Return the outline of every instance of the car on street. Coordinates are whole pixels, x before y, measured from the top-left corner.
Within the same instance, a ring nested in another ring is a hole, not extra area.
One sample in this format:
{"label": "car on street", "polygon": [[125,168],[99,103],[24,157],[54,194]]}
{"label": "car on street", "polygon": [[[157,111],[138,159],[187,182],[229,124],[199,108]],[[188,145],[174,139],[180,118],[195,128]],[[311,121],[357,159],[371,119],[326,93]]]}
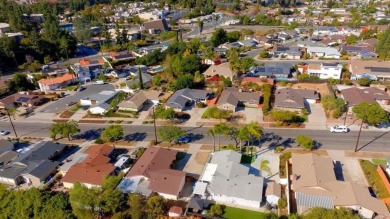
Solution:
{"label": "car on street", "polygon": [[191,142],[191,136],[190,135],[187,135],[179,137],[176,141],[178,143],[187,143]]}
{"label": "car on street", "polygon": [[80,86],[77,90],[77,92],[80,92],[86,89],[86,87],[82,86]]}
{"label": "car on street", "polygon": [[330,132],[335,133],[345,133],[349,132],[349,129],[345,126],[338,125],[331,127]]}
{"label": "car on street", "polygon": [[1,130],[0,133],[0,135],[4,135],[3,136],[10,134],[10,132],[6,130]]}
{"label": "car on street", "polygon": [[71,106],[77,104],[77,102],[70,102],[65,105],[67,106]]}

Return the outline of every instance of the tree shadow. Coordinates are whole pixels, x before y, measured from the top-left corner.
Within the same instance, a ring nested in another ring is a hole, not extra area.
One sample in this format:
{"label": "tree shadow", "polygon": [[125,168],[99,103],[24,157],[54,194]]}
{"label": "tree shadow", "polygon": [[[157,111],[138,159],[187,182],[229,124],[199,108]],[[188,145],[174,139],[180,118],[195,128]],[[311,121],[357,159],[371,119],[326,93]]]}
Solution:
{"label": "tree shadow", "polygon": [[145,140],[145,139],[147,135],[146,133],[142,132],[143,133],[138,132],[134,132],[136,133],[129,134],[124,137],[124,140],[129,142],[132,141],[141,141]]}
{"label": "tree shadow", "polygon": [[191,140],[191,142],[200,140],[204,138],[204,135],[202,134],[190,134]]}
{"label": "tree shadow", "polygon": [[102,128],[98,128],[100,129],[96,129],[88,130],[83,133],[77,134],[73,136],[73,139],[85,139],[89,141],[97,139],[101,136],[102,131],[105,130]]}

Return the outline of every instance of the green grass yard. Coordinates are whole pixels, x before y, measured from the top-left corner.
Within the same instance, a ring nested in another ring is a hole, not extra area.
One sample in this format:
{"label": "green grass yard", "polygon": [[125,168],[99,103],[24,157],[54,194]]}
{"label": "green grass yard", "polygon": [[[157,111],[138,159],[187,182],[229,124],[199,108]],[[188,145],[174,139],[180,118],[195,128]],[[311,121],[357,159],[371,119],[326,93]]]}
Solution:
{"label": "green grass yard", "polygon": [[266,213],[265,213],[243,209],[231,207],[226,206],[224,210],[223,218],[228,219],[256,219],[264,218],[266,215]]}
{"label": "green grass yard", "polygon": [[387,162],[386,160],[382,159],[372,159],[372,162],[376,165],[382,165],[386,166]]}

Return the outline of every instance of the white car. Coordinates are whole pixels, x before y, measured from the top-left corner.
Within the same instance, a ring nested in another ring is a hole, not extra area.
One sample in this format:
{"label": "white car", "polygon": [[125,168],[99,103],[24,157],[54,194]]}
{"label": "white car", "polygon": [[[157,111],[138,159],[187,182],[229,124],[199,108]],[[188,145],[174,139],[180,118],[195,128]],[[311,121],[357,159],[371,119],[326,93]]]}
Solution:
{"label": "white car", "polygon": [[345,126],[343,126],[339,125],[341,126],[336,125],[336,126],[331,127],[330,132],[335,133],[345,133],[349,132],[349,129]]}
{"label": "white car", "polygon": [[10,132],[5,130],[1,130],[0,133],[0,135],[3,135],[4,136],[9,134]]}

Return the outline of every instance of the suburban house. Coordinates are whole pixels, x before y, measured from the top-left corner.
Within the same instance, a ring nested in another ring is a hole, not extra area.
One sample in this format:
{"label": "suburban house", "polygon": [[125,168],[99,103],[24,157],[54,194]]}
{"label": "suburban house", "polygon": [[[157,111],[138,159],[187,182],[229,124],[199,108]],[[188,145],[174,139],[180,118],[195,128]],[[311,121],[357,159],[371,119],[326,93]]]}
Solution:
{"label": "suburban house", "polygon": [[307,49],[307,53],[311,55],[313,57],[319,57],[331,59],[340,59],[341,55],[339,51],[335,48],[331,47],[315,47],[309,46]]}
{"label": "suburban house", "polygon": [[213,94],[208,91],[204,90],[190,89],[186,88],[177,91],[171,96],[165,104],[166,107],[170,107],[174,109],[176,111],[182,111],[184,110],[186,106],[191,106],[195,103],[200,102],[206,103],[206,100],[210,99],[212,95]]}
{"label": "suburban house", "polygon": [[202,62],[202,64],[211,65],[219,65],[223,62],[222,61],[221,59],[203,59]]}
{"label": "suburban house", "polygon": [[357,212],[362,218],[373,218],[378,215],[388,218],[390,215],[388,210],[384,202],[371,196],[369,191],[366,186],[361,185],[351,182],[337,180],[334,170],[334,163],[330,157],[322,157],[312,153],[302,154],[297,154],[293,153],[290,161],[292,166],[291,181],[291,189],[294,193],[296,201],[297,209],[297,214],[303,214],[314,207],[320,207],[330,209],[338,208],[342,207],[349,208]]}
{"label": "suburban house", "polygon": [[2,35],[10,31],[10,25],[7,23],[0,23],[0,35]]}
{"label": "suburban house", "polygon": [[85,83],[89,82],[95,78],[100,74],[103,72],[103,66],[105,62],[105,60],[103,59],[91,60],[84,58],[80,59],[78,63],[74,63],[76,64],[70,66],[73,71],[74,71],[77,78],[80,83]]}
{"label": "suburban house", "polygon": [[267,204],[268,204],[272,206],[277,206],[278,204],[279,199],[282,197],[281,194],[282,192],[281,185],[273,181],[267,183],[266,193],[265,195]]}
{"label": "suburban house", "polygon": [[149,147],[138,160],[118,185],[118,188],[125,193],[139,193],[148,196],[153,192],[155,192],[167,199],[177,200],[179,198],[185,182],[186,172],[171,169],[172,164],[176,159],[177,151],[164,148],[154,147]]}
{"label": "suburban house", "polygon": [[45,101],[45,97],[44,96],[32,95],[24,92],[22,93],[16,93],[5,97],[1,99],[0,100],[0,109],[6,109],[12,107],[18,106],[29,107],[36,106],[44,102]]}
{"label": "suburban house", "polygon": [[51,142],[45,142],[43,141],[34,146],[32,149],[14,157],[14,159],[10,159],[6,162],[2,162],[0,174],[0,183],[2,183],[15,186],[24,183],[36,187],[42,185],[48,181],[52,175],[57,172],[57,168],[61,162],[56,161],[57,157],[62,154],[67,146],[63,144]]}
{"label": "suburban house", "polygon": [[301,58],[302,52],[299,47],[291,47],[275,46],[272,51],[273,56],[278,56],[283,58],[295,60],[299,60]]}
{"label": "suburban house", "polygon": [[77,81],[76,76],[73,74],[65,74],[63,75],[58,77],[52,78],[42,79],[38,81],[38,84],[41,91],[46,93],[51,91],[54,90],[65,87]]}
{"label": "suburban house", "polygon": [[114,148],[108,145],[104,144],[99,145],[92,145],[83,153],[87,155],[84,159],[77,160],[81,161],[72,165],[63,177],[61,181],[62,181],[65,188],[72,188],[74,183],[78,182],[89,188],[94,187],[99,187],[103,185],[104,179],[105,177],[114,174],[115,166],[110,162],[111,160],[110,156],[112,155]]}
{"label": "suburban house", "polygon": [[10,151],[14,149],[14,143],[10,141],[4,139],[0,139],[0,154],[2,154],[8,151]]}
{"label": "suburban house", "polygon": [[148,21],[150,22],[145,22],[143,23],[145,31],[146,31],[151,34],[158,34],[162,32],[165,32],[169,30],[169,27],[167,21],[164,19],[157,19],[159,20]]}
{"label": "suburban house", "polygon": [[275,108],[284,109],[298,110],[305,109],[308,105],[309,104],[315,103],[320,100],[320,95],[317,91],[304,89],[282,88],[275,90],[275,99],[274,106]]}
{"label": "suburban house", "polygon": [[385,91],[381,89],[374,87],[353,87],[349,88],[340,90],[341,96],[346,102],[351,112],[353,106],[357,105],[362,102],[375,103],[375,102],[383,106],[390,105],[390,95]]}
{"label": "suburban house", "polygon": [[310,63],[308,66],[307,73],[311,76],[315,76],[320,78],[321,79],[326,79],[331,78],[336,79],[340,79],[343,67],[342,64],[338,63],[319,63],[321,64],[314,63]]}
{"label": "suburban house", "polygon": [[159,105],[161,92],[152,90],[141,90],[133,96],[122,101],[122,102],[118,104],[118,109],[120,110],[129,111],[133,111],[137,112],[141,110],[145,105],[150,104],[157,105],[158,103]]}
{"label": "suburban house", "polygon": [[232,70],[230,69],[229,62],[226,62],[219,65],[212,65],[202,74],[204,74],[206,78],[212,77],[216,75],[220,76],[224,76],[225,78],[229,77],[229,78],[233,79],[234,74]]}
{"label": "suburban house", "polygon": [[[139,90],[139,83],[140,81],[139,76],[138,74],[132,77],[135,77],[131,79],[126,81],[126,85],[128,90],[132,93],[133,93]],[[152,86],[152,76],[146,73],[141,72],[142,81],[143,85],[144,88],[148,88]]]}
{"label": "suburban house", "polygon": [[352,79],[367,78],[374,80],[383,79],[381,80],[390,79],[390,62],[378,61],[369,61],[355,60],[351,60],[349,63],[349,71],[350,71],[352,75]]}
{"label": "suburban house", "polygon": [[224,150],[222,151],[214,152],[209,163],[206,163],[205,167],[199,178],[199,180],[195,185],[193,194],[198,196],[205,197],[209,195],[208,199],[211,199],[218,203],[225,204],[236,205],[246,207],[259,208],[263,198],[264,178],[249,173],[249,169],[250,168],[240,163],[242,154],[232,150]]}
{"label": "suburban house", "polygon": [[115,98],[118,93],[119,92],[113,91],[102,91],[102,92],[85,97],[82,99],[80,99],[80,105],[83,106],[90,106],[89,110],[92,114],[96,114],[103,115],[111,108],[110,102]]}
{"label": "suburban house", "polygon": [[350,45],[346,45],[341,48],[341,52],[342,51],[346,52],[347,55],[352,56],[357,56],[369,51],[369,48],[365,46]]}
{"label": "suburban house", "polygon": [[118,52],[111,52],[110,54],[110,58],[114,61],[121,61],[135,59],[136,57],[132,52],[126,51],[122,51]]}
{"label": "suburban house", "polygon": [[216,104],[218,109],[231,110],[232,112],[236,112],[240,106],[251,106],[258,107],[259,101],[260,103],[261,94],[257,92],[241,92],[238,88],[228,87],[230,88],[225,88],[222,92]]}
{"label": "suburban house", "polygon": [[258,44],[255,40],[251,39],[247,39],[245,40],[237,41],[237,44],[238,42],[241,46],[248,47],[256,47]]}
{"label": "suburban house", "polygon": [[255,66],[250,69],[246,74],[246,76],[253,77],[262,77],[280,79],[286,79],[290,78],[292,74],[291,73],[292,66],[289,64],[282,65],[282,64],[277,65],[273,64],[267,64],[264,66]]}

